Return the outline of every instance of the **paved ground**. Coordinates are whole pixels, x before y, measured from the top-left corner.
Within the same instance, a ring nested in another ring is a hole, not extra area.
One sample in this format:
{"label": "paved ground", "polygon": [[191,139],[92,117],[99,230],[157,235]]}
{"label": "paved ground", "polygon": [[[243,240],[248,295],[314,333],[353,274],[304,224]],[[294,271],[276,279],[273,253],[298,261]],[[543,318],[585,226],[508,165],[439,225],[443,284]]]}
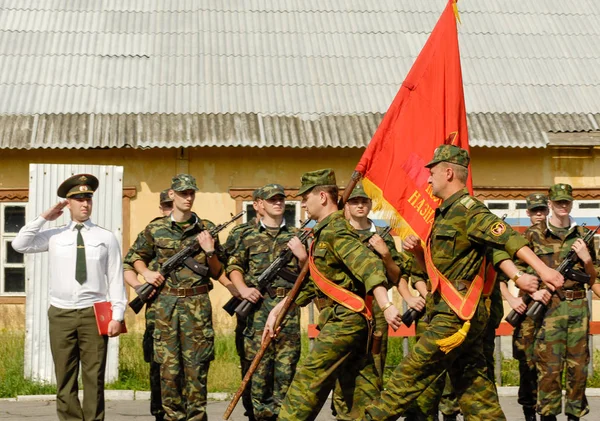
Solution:
{"label": "paved ground", "polygon": [[[28,420],[45,421],[56,420],[55,401],[19,401],[15,402],[0,400],[0,420]],[[154,421],[153,417],[149,416],[149,402],[144,400],[126,400],[122,401],[107,401],[106,421]],[[520,407],[516,401],[516,397],[501,397],[501,403],[509,421],[518,421],[523,420]],[[208,405],[208,416],[210,420],[221,420],[229,401],[210,401]],[[591,413],[581,420],[591,421],[600,419],[600,397],[589,397]],[[242,421],[246,420],[239,404],[229,420],[236,421]],[[321,421],[331,421],[335,420],[325,408],[316,420]],[[559,416],[558,421],[564,421],[567,417]]]}

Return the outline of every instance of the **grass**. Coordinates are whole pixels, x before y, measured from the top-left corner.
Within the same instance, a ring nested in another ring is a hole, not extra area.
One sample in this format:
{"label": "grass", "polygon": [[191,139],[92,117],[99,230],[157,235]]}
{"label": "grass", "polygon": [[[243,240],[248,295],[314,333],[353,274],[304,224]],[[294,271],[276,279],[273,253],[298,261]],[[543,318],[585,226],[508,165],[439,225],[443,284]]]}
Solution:
{"label": "grass", "polygon": [[[57,389],[52,385],[36,383],[24,378],[24,332],[0,331],[0,380],[0,398],[15,397],[19,395],[46,394],[55,394]],[[143,359],[142,344],[142,334],[133,332],[122,336],[120,342],[120,354],[119,379],[115,382],[107,385],[106,389],[149,390],[148,365]],[[239,359],[236,352],[233,334],[217,335],[215,341],[215,360],[211,363],[208,381],[208,392],[225,392],[232,393],[236,391],[240,383],[240,372]],[[389,377],[395,366],[403,359],[403,338],[392,337],[389,341],[385,376]],[[515,386],[519,385],[518,365],[517,361],[512,359],[504,359],[502,363],[502,386]],[[600,387],[600,351],[594,351],[594,374],[588,377],[588,387]],[[303,333],[301,361],[309,351],[309,340]],[[414,343],[414,338],[409,338],[409,350]]]}

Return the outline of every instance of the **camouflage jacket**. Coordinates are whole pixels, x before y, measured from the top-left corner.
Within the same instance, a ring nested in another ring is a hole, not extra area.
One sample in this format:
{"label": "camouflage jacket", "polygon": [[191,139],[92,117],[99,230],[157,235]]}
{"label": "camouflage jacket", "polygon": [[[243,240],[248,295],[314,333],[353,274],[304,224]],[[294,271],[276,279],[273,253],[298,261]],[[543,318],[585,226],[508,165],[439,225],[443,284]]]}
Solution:
{"label": "camouflage jacket", "polygon": [[228,259],[238,245],[241,238],[247,230],[253,228],[257,226],[257,220],[253,218],[253,220],[240,224],[236,226],[230,231],[225,243],[223,247],[225,256]]}
{"label": "camouflage jacket", "polygon": [[485,205],[469,195],[467,189],[462,189],[445,200],[436,211],[431,233],[431,251],[434,264],[454,285],[457,289],[462,290],[465,285],[460,285],[460,280],[472,281],[479,271],[488,247],[503,249],[512,257],[521,248],[526,245],[526,240],[498,217],[491,213]]}
{"label": "camouflage jacket", "polygon": [[[364,298],[367,292],[380,285],[388,286],[383,263],[360,239],[358,234],[344,217],[343,211],[336,211],[315,225],[313,232],[314,239],[313,254],[315,264],[319,271],[328,279],[348,290]],[[312,298],[325,296],[311,280],[303,284],[303,288],[295,302],[300,305],[307,305]]]}
{"label": "camouflage jacket", "polygon": [[[236,270],[243,274],[246,285],[250,287],[258,287],[257,280],[260,276],[279,255],[281,251],[285,248],[290,239],[294,237],[299,229],[283,224],[276,233],[266,228],[262,222],[259,222],[257,226],[251,227],[241,232],[235,248],[231,253],[227,262],[227,275]],[[277,287],[292,288],[293,284],[280,277],[276,277],[270,286]],[[298,271],[298,263],[296,258],[293,258],[288,265],[288,268],[296,272]]]}
{"label": "camouflage jacket", "polygon": [[[584,237],[588,229],[577,225],[573,223],[567,232],[564,239],[551,230],[545,219],[542,221],[529,227],[524,234],[529,244],[529,246],[540,259],[550,268],[557,268],[567,255],[576,239]],[[564,289],[583,289],[584,285],[569,279],[565,278]],[[596,270],[600,272],[597,264],[596,253],[594,247],[590,247],[589,251]],[[583,263],[579,260],[574,269],[585,273]],[[522,269],[533,273],[532,269],[527,267],[521,262],[517,265]]]}
{"label": "camouflage jacket", "polygon": [[[193,243],[200,232],[205,229],[210,230],[216,226],[208,220],[201,220],[194,212],[195,222],[184,230],[168,216],[157,219],[148,224],[143,232],[144,241],[136,241],[125,259],[125,263],[131,265],[138,260],[142,260],[148,267],[154,259],[158,267],[180,250]],[[177,288],[188,288],[210,283],[210,276],[201,277],[183,265],[166,279],[166,286]],[[193,258],[200,264],[208,266],[206,254],[202,251]],[[223,261],[222,248],[217,237],[214,245],[219,260]]]}
{"label": "camouflage jacket", "polygon": [[[392,236],[388,233],[382,237],[390,252],[392,259],[398,266],[401,272],[401,277],[407,279],[410,274],[410,270],[411,264],[409,258],[405,253],[401,253],[397,250],[395,242]],[[356,230],[361,240],[370,250],[378,256],[378,254],[369,247],[368,240],[374,233],[381,235],[385,228],[377,226],[373,224],[371,229]],[[392,281],[394,286],[398,286],[399,279]]]}

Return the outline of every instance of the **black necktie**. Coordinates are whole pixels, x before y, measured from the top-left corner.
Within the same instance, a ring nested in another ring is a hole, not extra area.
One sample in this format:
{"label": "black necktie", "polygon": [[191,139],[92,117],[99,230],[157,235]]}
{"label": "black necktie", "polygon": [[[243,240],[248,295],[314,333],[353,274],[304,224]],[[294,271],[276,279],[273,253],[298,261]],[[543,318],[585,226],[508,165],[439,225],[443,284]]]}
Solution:
{"label": "black necktie", "polygon": [[76,229],[78,230],[77,239],[76,269],[75,278],[81,285],[86,281],[87,277],[86,257],[85,252],[85,247],[81,231],[83,224],[77,224]]}

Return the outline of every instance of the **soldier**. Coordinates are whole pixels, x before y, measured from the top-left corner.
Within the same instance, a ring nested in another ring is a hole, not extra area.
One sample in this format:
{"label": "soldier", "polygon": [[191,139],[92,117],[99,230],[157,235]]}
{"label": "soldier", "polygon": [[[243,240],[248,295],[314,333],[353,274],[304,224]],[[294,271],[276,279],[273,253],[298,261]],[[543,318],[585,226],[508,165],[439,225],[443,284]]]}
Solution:
{"label": "soldier", "polygon": [[[383,263],[362,242],[356,232],[344,217],[344,212],[337,209],[338,190],[333,170],[326,169],[305,173],[302,177],[302,184],[298,193],[302,198],[302,204],[308,218],[318,221],[313,229],[314,239],[309,258],[311,280],[305,280],[302,290],[295,301],[296,305],[306,305],[314,298],[320,311],[318,325],[320,332],[302,366],[298,369],[280,410],[279,420],[315,420],[337,379],[342,387],[341,392],[349,411],[358,410],[369,400],[378,395],[381,386],[379,377],[374,367],[372,356],[368,352],[371,314],[367,312],[364,302],[365,295],[371,291],[384,313],[387,322],[396,330],[400,325],[401,321],[398,311],[387,296],[387,282]],[[264,338],[268,335],[274,336],[273,325],[287,299],[280,302],[271,312],[265,327]]]}
{"label": "soldier", "polygon": [[[307,257],[304,247],[296,238],[297,229],[286,225],[284,218],[285,206],[285,195],[284,188],[277,184],[268,184],[262,188],[258,204],[262,216],[257,225],[245,231],[237,242],[237,247],[229,256],[227,268],[228,275],[243,297],[256,305],[248,315],[244,332],[244,354],[249,366],[259,349],[266,320],[271,309],[284,298],[294,285],[289,281],[277,276],[268,287],[269,292],[263,295],[260,291],[257,281],[259,277],[288,245],[299,260],[305,261]],[[277,338],[266,351],[253,377],[251,388],[251,395],[255,420],[268,421],[277,419],[280,406],[294,375],[296,366],[300,356],[300,314],[297,308],[287,314],[283,326]],[[292,272],[298,272],[298,262],[294,258],[287,266]]]}
{"label": "soldier", "polygon": [[[153,360],[153,335],[155,323],[155,310],[153,306],[154,298],[146,303],[145,316],[145,322],[146,324],[142,343],[143,347],[144,360],[150,364],[149,369],[150,391],[150,411],[157,421],[162,421],[164,418],[164,411],[162,407],[160,387],[160,365]],[[159,196],[159,210],[162,216],[155,218],[151,222],[155,221],[170,214],[173,208],[173,201],[168,194],[169,189],[164,189]],[[124,272],[124,279],[127,284],[136,291],[144,284],[138,280],[136,270],[130,265],[125,262],[123,266]],[[129,251],[124,260],[127,261],[134,250],[139,248],[144,239],[144,233],[143,231],[138,234],[136,242]],[[153,261],[149,264],[153,271],[158,269]]]}
{"label": "soldier", "polygon": [[[112,305],[112,319],[108,325],[108,336],[120,335],[127,300],[123,279],[121,249],[114,234],[94,224],[90,219],[93,206],[92,198],[99,185],[98,178],[89,174],[77,174],[64,181],[58,188],[57,195],[64,199],[24,226],[12,243],[14,250],[23,253],[49,252],[49,307],[48,311],[50,343],[57,384],[56,410],[59,420],[104,420],[105,414],[104,395],[104,383],[108,337],[98,333],[93,304],[109,300]],[[65,226],[41,230],[46,221],[53,221],[62,215],[65,206],[71,211],[71,221]],[[78,397],[78,376],[81,362],[83,388],[83,406]]]}
{"label": "soldier", "polygon": [[[179,174],[173,178],[169,196],[173,201],[173,210],[170,215],[150,223],[144,230],[144,241],[136,247],[126,261],[142,274],[146,281],[158,287],[166,282],[155,301],[154,360],[160,365],[161,391],[162,402],[166,420],[206,420],[207,378],[210,361],[214,359],[214,333],[212,325],[212,309],[208,293],[212,286],[210,277],[218,280],[224,269],[216,254],[221,249],[217,239],[213,239],[208,231],[215,226],[212,222],[201,219],[191,210],[198,190],[194,176],[186,174]],[[161,274],[148,268],[150,262],[155,261],[158,267],[178,251],[197,240],[203,250],[193,258],[201,267],[208,268],[208,274],[203,275],[185,265],[165,279]]]}
{"label": "soldier", "polygon": [[[589,356],[588,342],[589,326],[589,313],[585,285],[566,278],[563,292],[567,300],[561,301],[557,295],[553,296],[547,308],[541,325],[537,333],[534,352],[538,377],[537,412],[542,415],[541,419],[548,421],[556,420],[556,415],[561,414],[561,407],[563,368],[566,379],[565,413],[569,421],[576,421],[589,412],[589,408],[585,394]],[[596,256],[593,246],[590,250],[582,239],[586,235],[587,229],[577,225],[570,215],[573,204],[572,187],[567,184],[554,184],[549,191],[550,216],[529,228],[526,237],[534,251],[549,267],[557,267],[570,250],[574,250],[581,261],[574,268],[590,275],[592,285],[597,275]]]}
{"label": "soldier", "polygon": [[427,313],[430,325],[420,338],[407,358],[396,368],[379,398],[366,407],[364,420],[386,420],[400,414],[434,381],[447,369],[464,418],[473,417],[478,419],[505,420],[494,385],[486,375],[486,362],[483,354],[482,337],[489,315],[480,298],[483,286],[484,259],[488,247],[505,249],[510,255],[516,255],[533,266],[544,281],[557,287],[562,285],[562,276],[548,267],[525,245],[526,241],[476,199],[470,196],[466,188],[469,159],[467,151],[453,145],[442,145],[436,149],[433,159],[426,166],[431,173],[428,181],[431,185],[432,193],[443,201],[436,211],[426,250],[421,247],[420,240],[413,236],[406,237],[405,248],[413,251],[422,267],[426,267],[432,286],[432,293],[427,296]]}
{"label": "soldier", "polygon": [[[525,318],[521,324],[513,330],[513,357],[519,361],[519,380],[518,403],[522,405],[525,421],[536,421],[535,407],[537,399],[537,373],[533,357],[534,343],[537,330],[540,326],[530,318]],[[526,196],[526,211],[532,226],[544,220],[548,214],[547,197],[543,194],[536,193]],[[520,290],[519,297],[514,297],[508,289],[507,282],[509,278],[500,274],[499,279],[502,294],[512,309],[522,314],[526,312],[527,308],[522,298],[526,291]],[[547,301],[550,297],[546,289],[534,292],[534,300]],[[513,280],[517,284],[523,280],[522,276],[517,275]]]}
{"label": "soldier", "polygon": [[[263,211],[258,205],[261,195],[261,188],[257,188],[252,192],[253,203],[253,207],[256,213],[256,217],[251,219],[244,223],[238,225],[231,230],[224,245],[226,259],[229,259],[229,257],[237,247],[241,237],[248,230],[256,227],[258,222],[263,215]],[[235,342],[236,346],[236,351],[240,359],[241,374],[242,380],[250,367],[251,361],[246,358],[244,348],[244,337],[243,333],[246,326],[246,320],[237,314],[236,315]],[[245,410],[244,415],[248,417],[249,421],[254,421],[253,407],[251,397],[251,380],[242,394],[242,403]]]}

